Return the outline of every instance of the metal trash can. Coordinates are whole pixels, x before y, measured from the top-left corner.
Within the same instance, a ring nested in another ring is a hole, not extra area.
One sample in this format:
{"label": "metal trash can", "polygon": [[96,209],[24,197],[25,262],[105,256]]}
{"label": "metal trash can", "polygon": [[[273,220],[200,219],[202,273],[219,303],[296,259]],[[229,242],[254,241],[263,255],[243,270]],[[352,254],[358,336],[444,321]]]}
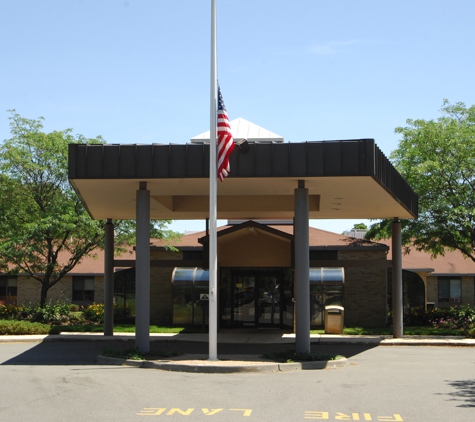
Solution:
{"label": "metal trash can", "polygon": [[344,307],[335,305],[325,306],[325,324],[324,322],[325,330],[325,334],[342,334],[344,325]]}

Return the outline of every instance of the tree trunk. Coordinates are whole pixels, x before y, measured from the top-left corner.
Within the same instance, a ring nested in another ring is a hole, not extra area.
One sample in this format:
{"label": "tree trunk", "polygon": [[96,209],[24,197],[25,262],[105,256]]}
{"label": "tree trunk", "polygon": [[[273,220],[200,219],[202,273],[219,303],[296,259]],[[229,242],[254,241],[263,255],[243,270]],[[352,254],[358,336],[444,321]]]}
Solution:
{"label": "tree trunk", "polygon": [[47,294],[49,287],[49,283],[45,281],[42,281],[41,293],[40,298],[40,307],[43,308],[44,308],[45,304],[46,304]]}

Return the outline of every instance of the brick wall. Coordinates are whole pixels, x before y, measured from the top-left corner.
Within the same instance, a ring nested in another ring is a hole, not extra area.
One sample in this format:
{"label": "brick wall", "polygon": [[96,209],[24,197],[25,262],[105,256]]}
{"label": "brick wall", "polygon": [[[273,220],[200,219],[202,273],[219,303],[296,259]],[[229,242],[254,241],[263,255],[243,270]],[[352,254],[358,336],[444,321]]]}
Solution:
{"label": "brick wall", "polygon": [[[35,304],[40,302],[41,283],[32,278],[24,276],[19,276],[17,284],[17,302],[19,305],[24,304]],[[47,301],[55,302],[57,301],[69,303],[72,301],[72,276],[66,276],[47,291]],[[94,302],[99,303],[104,303],[104,276],[96,276],[94,279]]]}
{"label": "brick wall", "polygon": [[374,326],[382,326],[386,325],[387,313],[387,269],[383,267],[375,267],[371,265],[371,261],[378,260],[386,260],[386,255],[385,251],[339,251],[338,256],[338,260],[366,260],[368,264],[361,267],[346,267],[345,270],[344,304],[345,310],[345,326],[363,326],[367,327]]}
{"label": "brick wall", "polygon": [[[475,305],[475,278],[472,276],[461,276],[462,286],[462,305]],[[427,302],[434,302],[436,307],[438,304],[438,277],[434,276],[427,276]]]}
{"label": "brick wall", "polygon": [[[39,303],[41,291],[41,283],[38,281],[32,278],[24,276],[18,276],[17,293],[17,302],[19,305],[24,304],[34,304]],[[72,294],[72,278],[70,277],[65,277],[55,285],[48,290],[47,297],[47,301],[56,302],[56,301],[67,302],[71,302]]]}
{"label": "brick wall", "polygon": [[[104,277],[102,276],[98,276],[94,277],[94,302],[99,303],[103,303],[104,301]],[[71,293],[71,298],[72,296],[72,291]]]}
{"label": "brick wall", "polygon": [[475,303],[475,294],[474,287],[475,289],[474,281],[474,277],[472,276],[466,276],[462,277],[462,304],[465,305],[474,305]]}
{"label": "brick wall", "polygon": [[[151,267],[150,274],[150,301],[151,305],[150,314],[150,319],[152,324],[161,325],[172,325],[172,320],[173,309],[172,304],[172,289],[171,280],[174,267],[162,268],[164,267]],[[151,251],[151,260],[177,260],[177,266],[181,266],[179,261],[183,259],[183,252],[162,251]]]}

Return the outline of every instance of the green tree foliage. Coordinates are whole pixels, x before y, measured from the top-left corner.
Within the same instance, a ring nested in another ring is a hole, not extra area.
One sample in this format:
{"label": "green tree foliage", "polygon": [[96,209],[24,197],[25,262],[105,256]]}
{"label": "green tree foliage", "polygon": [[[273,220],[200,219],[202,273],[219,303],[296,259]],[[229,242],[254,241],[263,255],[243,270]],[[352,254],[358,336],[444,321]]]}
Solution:
{"label": "green tree foliage", "polygon": [[[397,127],[395,132],[402,136],[397,149],[391,155],[391,161],[419,196],[419,218],[415,220],[402,220],[403,243],[432,254],[432,256],[443,255],[445,250],[458,250],[475,262],[475,106],[467,107],[462,103],[451,104],[444,99],[441,117],[436,120],[407,120],[407,127]],[[384,220],[372,226],[365,237],[373,239],[386,238],[391,237],[391,220]]]}
{"label": "green tree foliage", "polygon": [[366,224],[362,223],[357,223],[356,225],[355,223],[352,229],[355,230],[367,230],[368,228]]}
{"label": "green tree foliage", "polygon": [[[44,307],[48,290],[57,283],[80,262],[82,258],[93,255],[95,249],[103,246],[105,221],[92,220],[68,181],[68,144],[79,143],[105,143],[101,137],[89,139],[81,135],[73,136],[70,129],[48,133],[43,133],[43,118],[32,120],[24,118],[12,111],[10,122],[12,138],[5,141],[0,148],[0,270],[14,274],[27,274],[41,283],[40,305]],[[135,240],[135,221],[130,221],[115,221],[116,245],[132,244]],[[174,233],[166,229],[166,221],[151,222],[152,237],[165,239],[173,237]]]}

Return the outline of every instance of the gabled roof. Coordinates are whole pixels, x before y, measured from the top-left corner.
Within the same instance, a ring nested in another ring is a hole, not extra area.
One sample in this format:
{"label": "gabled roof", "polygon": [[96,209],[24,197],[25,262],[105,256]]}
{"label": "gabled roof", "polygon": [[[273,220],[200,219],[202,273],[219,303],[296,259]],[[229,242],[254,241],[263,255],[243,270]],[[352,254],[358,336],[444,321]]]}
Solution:
{"label": "gabled roof", "polygon": [[[293,240],[293,235],[285,232],[285,231],[278,230],[270,226],[266,225],[250,220],[240,224],[227,227],[217,233],[218,238],[231,234],[244,229],[259,230],[266,233],[289,240]],[[199,243],[203,244],[209,241],[208,237],[210,236],[206,235],[198,239]]]}
{"label": "gabled roof", "polygon": [[[253,141],[284,142],[284,138],[272,132],[257,125],[242,118],[237,118],[237,119],[230,121],[231,131],[235,142],[245,139],[249,141]],[[194,137],[190,139],[192,143],[210,141],[210,130]]]}
{"label": "gabled roof", "polygon": [[[309,243],[310,249],[317,250],[326,250],[324,249],[339,250],[347,249],[356,250],[367,249],[376,250],[388,250],[388,246],[384,244],[349,237],[339,234],[311,227],[309,227]],[[251,220],[237,225],[228,225],[219,227],[217,235],[218,239],[223,236],[251,227],[288,240],[293,240],[293,225],[264,225]],[[203,242],[206,242],[206,231],[202,231],[182,236],[181,241],[172,244],[179,250],[184,250],[195,247],[201,248]],[[163,248],[164,244],[162,241],[155,241],[151,244],[153,248]]]}

